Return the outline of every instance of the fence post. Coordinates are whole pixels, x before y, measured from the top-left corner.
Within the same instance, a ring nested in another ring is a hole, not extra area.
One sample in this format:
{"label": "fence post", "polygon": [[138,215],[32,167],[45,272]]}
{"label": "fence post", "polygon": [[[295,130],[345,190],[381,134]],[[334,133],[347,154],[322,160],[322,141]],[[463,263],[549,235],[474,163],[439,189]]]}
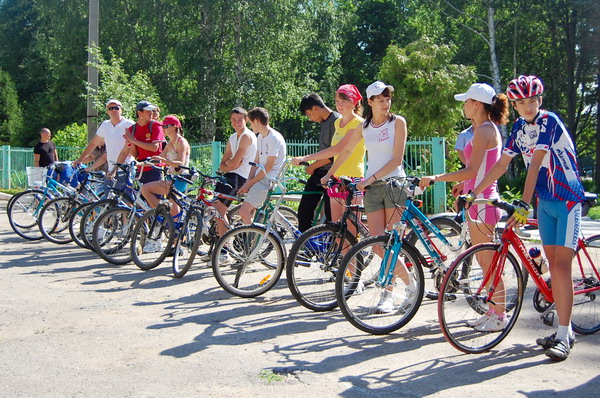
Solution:
{"label": "fence post", "polygon": [[11,189],[11,169],[10,171],[11,159],[10,157],[11,153],[10,146],[5,145],[0,148],[2,171],[1,184],[0,186],[4,188]]}
{"label": "fence post", "polygon": [[217,141],[213,141],[212,144],[211,158],[212,160],[212,175],[215,175],[216,172],[219,168],[221,160],[221,142]]}
{"label": "fence post", "polygon": [[[433,137],[431,140],[432,156],[433,160],[432,167],[432,173],[433,175],[445,173],[446,168],[445,163],[445,137]],[[433,185],[434,197],[434,212],[437,213],[445,212],[446,208],[446,182],[439,182]]]}

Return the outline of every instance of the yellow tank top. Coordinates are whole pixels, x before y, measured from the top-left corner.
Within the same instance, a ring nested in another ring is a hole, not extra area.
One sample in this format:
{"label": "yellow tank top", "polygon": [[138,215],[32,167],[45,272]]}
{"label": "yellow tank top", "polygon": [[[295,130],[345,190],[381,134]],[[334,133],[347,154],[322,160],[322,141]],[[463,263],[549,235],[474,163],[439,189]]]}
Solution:
{"label": "yellow tank top", "polygon": [[[365,150],[364,138],[360,138],[362,139],[358,142],[349,158],[341,165],[335,173],[336,176],[360,177],[364,177],[364,161],[366,149]],[[340,142],[347,133],[360,125],[365,120],[360,117],[356,117],[348,123],[344,127],[340,127],[341,118],[335,120],[335,132],[332,138],[331,144],[333,146]],[[337,158],[337,155],[334,160]]]}

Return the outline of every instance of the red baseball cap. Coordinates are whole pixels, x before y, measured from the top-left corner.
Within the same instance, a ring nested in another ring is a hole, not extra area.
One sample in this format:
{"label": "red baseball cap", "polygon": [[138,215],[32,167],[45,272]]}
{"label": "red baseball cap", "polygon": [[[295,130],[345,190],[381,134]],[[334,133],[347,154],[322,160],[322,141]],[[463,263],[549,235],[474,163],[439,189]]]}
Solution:
{"label": "red baseball cap", "polygon": [[163,127],[165,125],[174,125],[179,128],[182,126],[180,120],[174,115],[168,115],[163,119],[162,123]]}

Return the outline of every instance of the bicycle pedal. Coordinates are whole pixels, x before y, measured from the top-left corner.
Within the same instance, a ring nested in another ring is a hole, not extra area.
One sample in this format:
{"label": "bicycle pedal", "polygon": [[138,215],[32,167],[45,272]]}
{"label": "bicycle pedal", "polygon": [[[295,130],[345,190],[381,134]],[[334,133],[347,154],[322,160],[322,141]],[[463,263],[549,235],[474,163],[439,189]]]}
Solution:
{"label": "bicycle pedal", "polygon": [[548,326],[553,326],[554,324],[555,315],[555,311],[551,311],[551,312],[541,316],[543,323]]}

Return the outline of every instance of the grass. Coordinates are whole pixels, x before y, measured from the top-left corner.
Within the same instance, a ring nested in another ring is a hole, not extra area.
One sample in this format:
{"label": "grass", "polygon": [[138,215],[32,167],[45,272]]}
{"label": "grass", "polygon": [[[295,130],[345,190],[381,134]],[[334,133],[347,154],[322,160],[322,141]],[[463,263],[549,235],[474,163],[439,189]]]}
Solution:
{"label": "grass", "polygon": [[273,382],[280,382],[285,380],[285,376],[275,373],[271,370],[262,369],[259,375],[259,376],[261,380],[267,384],[271,384]]}
{"label": "grass", "polygon": [[0,192],[12,195],[16,194],[23,191],[23,189],[21,188],[8,189],[0,188]]}
{"label": "grass", "polygon": [[600,219],[600,206],[595,206],[589,210],[588,215],[591,219],[597,220]]}

